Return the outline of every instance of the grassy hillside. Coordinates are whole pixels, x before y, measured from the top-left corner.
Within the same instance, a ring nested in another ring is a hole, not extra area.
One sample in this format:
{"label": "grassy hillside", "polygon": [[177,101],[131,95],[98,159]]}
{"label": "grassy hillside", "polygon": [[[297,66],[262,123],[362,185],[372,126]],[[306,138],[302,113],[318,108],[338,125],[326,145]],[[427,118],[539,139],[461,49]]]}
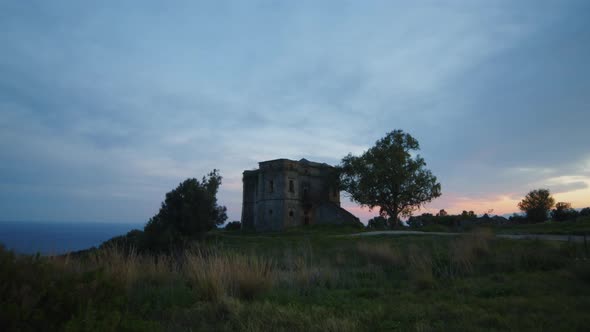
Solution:
{"label": "grassy hillside", "polygon": [[133,331],[358,331],[386,331],[569,330],[587,330],[590,320],[587,309],[590,305],[590,269],[589,252],[582,244],[494,239],[490,231],[482,230],[456,237],[416,236],[388,237],[352,237],[349,229],[296,229],[282,234],[259,234],[219,231],[211,234],[202,243],[174,256],[139,255],[116,248],[101,249],[78,257],[43,257],[15,256],[3,249],[0,253],[0,331],[49,330],[88,331],[118,330]]}

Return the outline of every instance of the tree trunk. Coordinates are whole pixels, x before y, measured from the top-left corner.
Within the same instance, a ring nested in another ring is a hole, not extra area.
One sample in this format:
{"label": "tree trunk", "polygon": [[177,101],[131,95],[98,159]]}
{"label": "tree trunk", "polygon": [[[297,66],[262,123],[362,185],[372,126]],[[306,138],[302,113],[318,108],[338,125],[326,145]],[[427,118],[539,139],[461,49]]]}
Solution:
{"label": "tree trunk", "polygon": [[398,218],[399,212],[398,210],[394,208],[389,212],[390,218],[390,223],[389,221],[390,227],[391,228],[393,228],[399,224],[399,222]]}

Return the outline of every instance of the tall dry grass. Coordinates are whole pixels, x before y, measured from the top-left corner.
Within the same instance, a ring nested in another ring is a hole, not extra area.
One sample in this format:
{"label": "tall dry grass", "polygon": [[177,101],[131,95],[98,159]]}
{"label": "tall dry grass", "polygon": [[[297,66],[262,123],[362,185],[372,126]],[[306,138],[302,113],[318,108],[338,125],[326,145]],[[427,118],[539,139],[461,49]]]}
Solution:
{"label": "tall dry grass", "polygon": [[435,287],[435,281],[433,271],[433,261],[431,253],[420,248],[415,245],[411,245],[408,249],[408,276],[417,289],[429,289]]}
{"label": "tall dry grass", "polygon": [[49,260],[52,264],[60,269],[78,273],[90,271],[99,270],[120,283],[130,287],[140,280],[163,281],[167,281],[174,280],[180,277],[181,267],[181,262],[171,256],[162,254],[158,255],[146,254],[140,254],[133,248],[126,250],[118,246],[114,245],[101,248],[91,252],[83,257],[74,257],[70,255],[49,257]]}
{"label": "tall dry grass", "polygon": [[314,261],[314,255],[312,246],[307,242],[296,248],[289,248],[283,251],[280,267],[276,272],[277,280],[278,284],[287,288],[295,288],[301,293],[307,293],[313,287],[320,286],[331,287],[338,283],[339,277],[339,272],[328,263],[321,264]]}
{"label": "tall dry grass", "polygon": [[81,272],[98,269],[130,288],[142,281],[176,282],[181,281],[189,284],[202,299],[217,302],[227,298],[251,300],[275,287],[290,289],[306,294],[318,287],[330,288],[345,285],[354,285],[357,280],[345,270],[336,268],[337,265],[355,265],[358,261],[358,257],[369,263],[369,269],[379,269],[394,267],[405,269],[410,281],[418,289],[428,289],[436,287],[436,278],[457,278],[474,271],[477,259],[490,253],[490,242],[494,234],[488,229],[480,229],[450,241],[448,252],[444,246],[441,250],[413,245],[402,251],[394,247],[390,243],[363,241],[356,244],[357,256],[340,257],[341,262],[333,262],[337,257],[321,261],[314,260],[313,247],[308,243],[303,243],[297,247],[284,249],[274,253],[273,259],[253,252],[248,254],[238,253],[227,248],[213,247],[204,248],[194,247],[177,256],[141,254],[132,249],[128,250],[114,246],[99,249],[85,256],[84,260],[67,256],[54,259],[54,263],[65,269]]}
{"label": "tall dry grass", "polygon": [[360,254],[367,259],[367,261],[373,264],[385,266],[402,266],[404,263],[404,259],[400,252],[394,249],[387,243],[375,243],[359,242],[357,245],[357,249]]}
{"label": "tall dry grass", "polygon": [[276,278],[273,261],[257,255],[245,255],[227,251],[205,251],[198,249],[185,253],[185,262],[183,272],[188,279],[206,300],[219,301],[226,296],[236,297],[249,300],[270,289],[274,285]]}
{"label": "tall dry grass", "polygon": [[134,249],[127,250],[116,246],[97,249],[83,259],[66,256],[52,258],[52,263],[64,270],[82,272],[94,270],[100,270],[110,277],[130,288],[144,280],[163,282],[182,280],[188,282],[203,299],[218,302],[227,297],[250,300],[278,285],[295,288],[304,292],[316,286],[330,287],[338,282],[338,272],[328,264],[320,265],[313,263],[313,251],[311,246],[303,246],[294,252],[287,250],[283,253],[280,267],[274,260],[254,253],[244,254],[221,248],[212,248],[206,249],[195,247],[188,250],[180,256],[140,254]]}
{"label": "tall dry grass", "polygon": [[139,280],[166,281],[175,279],[179,277],[179,263],[171,256],[163,254],[156,255],[148,254],[139,254],[135,249],[125,250],[117,246],[108,246],[91,253],[89,261],[85,263],[90,267],[102,269],[108,275],[130,287]]}
{"label": "tall dry grass", "polygon": [[494,236],[492,230],[485,228],[478,228],[472,232],[461,236],[450,244],[449,249],[449,258],[454,267],[460,272],[464,272],[469,273],[473,271],[474,265],[478,258],[488,255],[490,252],[490,242]]}

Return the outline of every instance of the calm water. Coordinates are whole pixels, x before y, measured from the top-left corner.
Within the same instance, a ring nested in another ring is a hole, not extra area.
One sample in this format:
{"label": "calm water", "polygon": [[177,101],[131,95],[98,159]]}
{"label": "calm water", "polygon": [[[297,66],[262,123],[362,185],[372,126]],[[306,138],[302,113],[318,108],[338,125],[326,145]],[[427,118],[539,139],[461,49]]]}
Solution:
{"label": "calm water", "polygon": [[38,252],[42,254],[57,254],[84,249],[99,245],[104,241],[116,236],[125,234],[132,229],[143,229],[144,223],[101,223],[81,222],[77,223],[71,222],[14,222],[0,221],[0,242],[6,247],[20,253],[33,254]]}

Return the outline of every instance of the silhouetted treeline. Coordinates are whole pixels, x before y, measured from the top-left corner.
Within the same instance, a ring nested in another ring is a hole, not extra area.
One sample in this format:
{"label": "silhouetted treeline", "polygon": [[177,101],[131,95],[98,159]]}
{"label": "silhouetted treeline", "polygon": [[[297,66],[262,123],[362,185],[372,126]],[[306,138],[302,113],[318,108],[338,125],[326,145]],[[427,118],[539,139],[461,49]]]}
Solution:
{"label": "silhouetted treeline", "polygon": [[451,215],[442,210],[436,215],[429,213],[425,213],[419,216],[413,216],[409,218],[407,222],[410,227],[422,227],[434,225],[439,225],[451,228],[462,228],[467,226],[485,224],[505,224],[509,222],[509,220],[501,216],[490,216],[486,214],[479,218],[473,211],[464,211],[460,214],[456,215]]}

